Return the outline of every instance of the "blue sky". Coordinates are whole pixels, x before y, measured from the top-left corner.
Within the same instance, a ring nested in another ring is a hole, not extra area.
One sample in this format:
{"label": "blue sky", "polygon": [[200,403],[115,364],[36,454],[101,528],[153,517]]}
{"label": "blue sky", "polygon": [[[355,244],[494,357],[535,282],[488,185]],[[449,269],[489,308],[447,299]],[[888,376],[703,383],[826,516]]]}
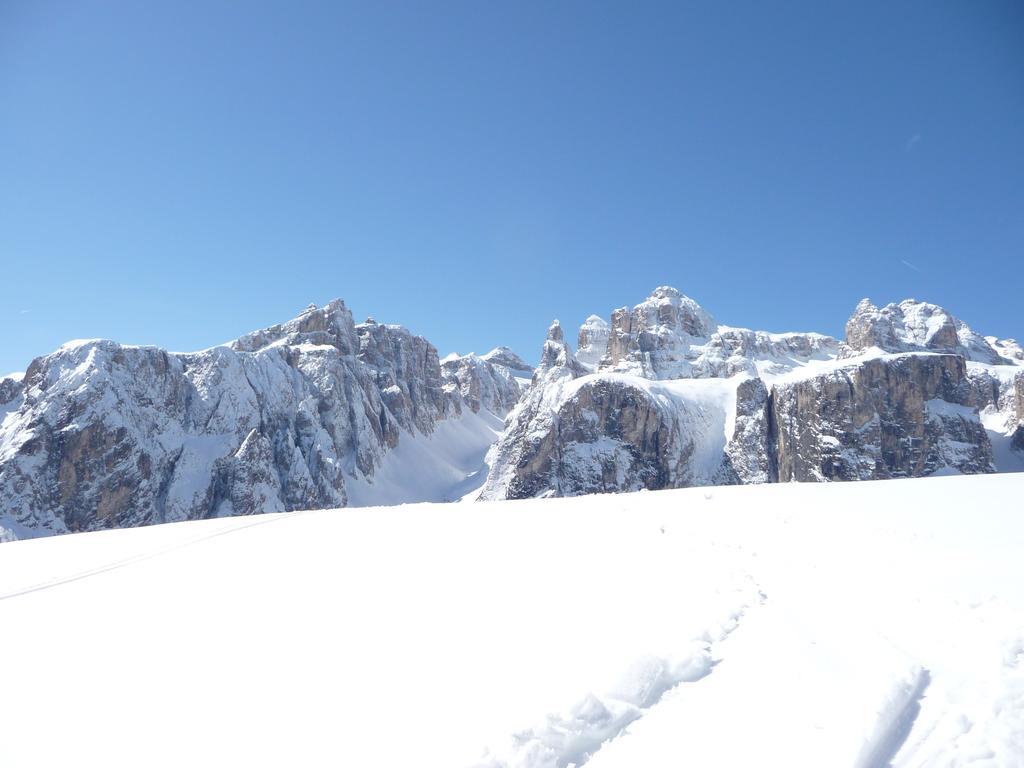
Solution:
{"label": "blue sky", "polygon": [[306,304],[343,296],[358,317],[406,324],[447,353],[507,344],[534,360],[553,316],[574,327],[588,314],[639,302],[658,284],[672,284],[701,302],[720,322],[777,331],[811,329],[837,334],[860,297],[881,303],[912,296],[943,304],[982,333],[1024,337],[1024,44],[1024,6],[1015,0],[873,2],[511,3],[174,2],[12,0],[0,5],[0,373],[18,369],[70,338],[105,337],[184,350],[202,348],[293,316]]}

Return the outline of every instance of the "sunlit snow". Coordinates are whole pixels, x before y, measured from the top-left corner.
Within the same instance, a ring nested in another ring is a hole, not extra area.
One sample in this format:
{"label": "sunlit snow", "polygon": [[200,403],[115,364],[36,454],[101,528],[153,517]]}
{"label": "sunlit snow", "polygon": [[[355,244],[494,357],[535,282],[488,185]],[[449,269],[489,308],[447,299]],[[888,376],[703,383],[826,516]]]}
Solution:
{"label": "sunlit snow", "polygon": [[0,644],[4,661],[0,766],[145,765],[542,767],[645,768],[660,766],[841,766],[1020,765],[1024,757],[1024,517],[1024,475],[980,475],[857,483],[722,487],[542,500],[317,511],[193,522],[8,543],[0,549]]}

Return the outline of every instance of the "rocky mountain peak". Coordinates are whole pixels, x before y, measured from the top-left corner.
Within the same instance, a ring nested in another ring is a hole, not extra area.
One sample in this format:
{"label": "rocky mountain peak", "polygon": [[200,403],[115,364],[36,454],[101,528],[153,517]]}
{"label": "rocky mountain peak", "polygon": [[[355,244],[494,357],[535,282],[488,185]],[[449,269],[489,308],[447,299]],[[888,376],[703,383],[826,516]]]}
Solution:
{"label": "rocky mountain peak", "polygon": [[23,375],[17,374],[15,375],[10,375],[0,378],[0,406],[4,405],[12,401],[20,394],[22,387]]}
{"label": "rocky mountain peak", "polygon": [[909,299],[896,303],[891,303],[880,309],[867,299],[862,299],[846,324],[846,345],[855,353],[874,348],[889,352],[930,351],[960,354],[969,360],[992,364],[1003,363],[998,352],[988,341],[942,307],[930,303]]}
{"label": "rocky mountain peak", "polygon": [[585,371],[578,363],[569,346],[565,341],[563,332],[560,322],[556,318],[548,329],[547,337],[544,344],[541,356],[540,364],[534,376],[535,382],[538,374],[542,375],[553,369],[564,369],[569,371],[574,375],[579,375]]}
{"label": "rocky mountain peak", "polygon": [[655,288],[650,297],[631,309],[623,307],[612,312],[605,357],[600,361],[600,367],[629,370],[649,378],[673,378],[681,375],[680,370],[691,367],[686,363],[691,345],[705,343],[718,329],[715,319],[695,301],[668,285]]}
{"label": "rocky mountain peak", "polygon": [[577,358],[588,370],[625,372],[651,379],[702,378],[729,376],[742,372],[757,376],[760,371],[779,373],[812,360],[828,359],[838,354],[840,342],[825,335],[813,333],[788,333],[776,334],[718,325],[713,317],[696,302],[672,287],[662,286],[654,290],[649,298],[632,308],[624,307],[612,311],[610,324],[592,314],[580,328]]}
{"label": "rocky mountain peak", "polygon": [[559,321],[555,319],[549,327],[542,351],[539,369],[545,371],[551,368],[565,364],[569,353],[564,342],[564,335]]}
{"label": "rocky mountain peak", "polygon": [[[487,457],[491,470],[480,498],[518,498],[725,483],[875,479],[1024,469],[1024,390],[1024,350],[1011,341],[985,340],[939,306],[911,300],[878,308],[868,298],[860,302],[848,326],[848,345],[818,333],[775,333],[720,326],[698,304],[675,289],[663,285],[637,306],[613,310],[610,324],[593,315],[580,328],[577,366],[585,373],[574,373],[560,327],[552,327],[533,385],[507,419],[505,432]],[[861,355],[875,347],[901,355]],[[994,367],[1000,356],[1006,366]]]}
{"label": "rocky mountain peak", "polygon": [[[4,377],[0,385],[0,539],[230,515],[343,506],[390,497],[383,485],[396,484],[394,473],[379,477],[397,444],[435,435],[440,424],[475,451],[485,449],[504,415],[517,401],[523,386],[509,370],[472,356],[443,370],[434,346],[401,326],[369,322],[356,326],[346,305],[338,299],[322,307],[309,306],[291,320],[246,335],[231,343],[188,354],[95,339],[71,342],[31,363],[22,381]],[[453,454],[438,457],[440,472],[461,471],[466,456]],[[439,494],[446,486],[444,477],[433,491],[411,484],[399,494]]]}
{"label": "rocky mountain peak", "polygon": [[355,355],[359,348],[352,315],[342,299],[334,299],[321,308],[312,303],[295,318],[285,323],[280,324],[245,335],[230,344],[231,348],[237,351],[253,352],[275,344],[295,345],[308,344],[335,347],[343,355]]}
{"label": "rocky mountain peak", "polygon": [[504,417],[517,403],[522,393],[520,378],[524,373],[533,371],[516,354],[506,347],[494,349],[485,356],[450,354],[440,361],[446,388],[459,393],[464,401],[475,414],[483,408],[500,417]]}
{"label": "rocky mountain peak", "polygon": [[[261,512],[450,497],[447,477],[467,479],[490,467],[483,494],[490,499],[715,483],[866,479],[1024,467],[1024,350],[1014,341],[981,337],[941,307],[912,299],[880,308],[861,300],[847,326],[847,344],[815,333],[772,333],[720,326],[700,305],[674,288],[662,286],[637,305],[612,311],[610,323],[593,314],[582,325],[575,356],[557,319],[548,330],[536,371],[507,347],[439,360],[435,346],[401,326],[368,321],[357,325],[342,300],[305,308],[295,318],[198,353],[177,353],[101,340],[78,340],[32,362],[23,377],[0,377],[0,539]],[[424,490],[426,476],[439,479],[434,490]],[[900,355],[861,354],[877,348]],[[501,433],[485,462],[482,452]]]}
{"label": "rocky mountain peak", "polygon": [[654,289],[648,299],[660,299],[679,300],[685,296],[677,289],[671,286],[659,286]]}
{"label": "rocky mountain peak", "polygon": [[578,360],[589,368],[596,370],[606,353],[610,329],[609,323],[599,316],[592,314],[584,321],[579,330],[576,356]]}
{"label": "rocky mountain peak", "polygon": [[718,325],[712,316],[699,305],[696,301],[670,286],[662,286],[655,289],[649,298],[634,308],[634,313],[640,311],[648,327],[653,328],[662,325],[698,338],[708,337],[717,330]]}
{"label": "rocky mountain peak", "polygon": [[513,371],[527,373],[532,373],[533,367],[527,363],[511,349],[505,346],[498,346],[480,357],[481,359],[494,365],[498,365]]}

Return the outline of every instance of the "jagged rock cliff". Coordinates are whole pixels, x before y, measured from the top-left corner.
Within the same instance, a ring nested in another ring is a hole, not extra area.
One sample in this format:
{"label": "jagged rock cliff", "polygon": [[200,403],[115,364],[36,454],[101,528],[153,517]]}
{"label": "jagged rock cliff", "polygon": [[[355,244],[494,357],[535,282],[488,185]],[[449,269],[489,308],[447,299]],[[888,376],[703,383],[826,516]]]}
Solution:
{"label": "jagged rock cliff", "polygon": [[21,393],[23,376],[19,374],[16,376],[7,376],[0,379],[0,407],[2,407],[16,398]]}
{"label": "jagged rock cliff", "polygon": [[487,489],[497,484],[504,488],[510,485],[518,489],[513,497],[539,496],[547,494],[552,478],[551,452],[557,444],[557,422],[553,405],[563,398],[563,391],[583,369],[565,343],[561,326],[556,319],[549,329],[543,348],[540,364],[533,375],[531,385],[507,419],[502,451],[498,454],[488,452],[487,463],[489,471],[482,498],[493,498]]}
{"label": "jagged rock cliff", "polygon": [[[131,347],[104,340],[73,342],[31,363],[22,381],[3,380],[0,391],[0,539],[237,514],[345,506],[350,484],[370,488],[385,457],[402,443],[430,438],[439,424],[475,418],[482,409],[502,418],[518,397],[519,383],[506,367],[483,360],[453,361],[443,370],[433,345],[399,326],[367,322],[356,326],[343,302],[335,300],[322,308],[311,306],[292,321],[247,335],[230,344],[196,353],[174,354],[152,347]],[[473,382],[487,381],[483,397],[462,396],[479,390]],[[494,437],[482,426],[471,433],[476,440]]]}
{"label": "jagged rock cliff", "polygon": [[853,312],[844,342],[818,333],[771,333],[718,325],[709,312],[673,288],[661,287],[639,305],[588,318],[578,334],[580,354],[574,354],[557,320],[549,329],[536,371],[507,348],[439,360],[435,347],[400,326],[354,320],[342,301],[307,309],[294,319],[202,352],[182,354],[100,340],[73,342],[33,362],[23,376],[0,378],[0,539],[257,512],[463,498],[513,498],[714,484],[894,478],[957,472],[1024,471],[1024,353],[1016,342],[981,336],[940,307],[910,300],[879,309],[865,299]]}
{"label": "jagged rock cliff", "polygon": [[[675,289],[662,286],[637,307],[614,310],[607,325],[590,316],[580,331],[580,345],[587,351],[583,363],[574,358],[556,322],[549,334],[533,389],[511,413],[506,431],[489,453],[491,471],[482,498],[511,498],[721,483],[841,480],[908,477],[947,472],[972,473],[1024,467],[1024,454],[1010,454],[1020,441],[1024,372],[1015,342],[987,340],[937,306],[909,301],[879,310],[866,300],[860,303],[850,319],[846,343],[815,333],[774,334],[716,325],[711,315]],[[604,337],[604,355],[594,348]]]}
{"label": "jagged rock cliff", "polygon": [[838,353],[841,344],[831,337],[814,333],[775,334],[717,325],[713,318],[693,300],[671,287],[658,287],[649,298],[632,309],[620,308],[612,312],[605,352],[595,370],[629,373],[651,379],[720,378],[742,373],[757,375],[762,371],[784,371],[811,360],[833,359]]}
{"label": "jagged rock cliff", "polygon": [[506,369],[513,374],[516,378],[521,380],[523,378],[530,379],[535,369],[509,348],[504,346],[500,346],[493,349],[489,352],[480,357],[491,364]]}
{"label": "jagged rock cliff", "polygon": [[771,419],[774,427],[778,474],[780,481],[849,480],[926,476],[943,470],[967,474],[993,471],[991,447],[976,408],[969,406],[970,391],[963,357],[945,354],[925,355],[908,354],[872,358],[800,381],[774,385],[771,401]]}
{"label": "jagged rock cliff", "polygon": [[476,414],[483,408],[503,418],[514,407],[522,392],[521,378],[533,372],[519,358],[508,350],[497,349],[483,356],[472,354],[460,356],[452,355],[441,361],[442,371],[452,391],[457,391],[466,405]]}
{"label": "jagged rock cliff", "polygon": [[761,378],[741,379],[736,389],[733,430],[725,449],[723,467],[716,479],[723,484],[749,484],[773,482],[778,479],[777,461],[771,420],[770,393]]}

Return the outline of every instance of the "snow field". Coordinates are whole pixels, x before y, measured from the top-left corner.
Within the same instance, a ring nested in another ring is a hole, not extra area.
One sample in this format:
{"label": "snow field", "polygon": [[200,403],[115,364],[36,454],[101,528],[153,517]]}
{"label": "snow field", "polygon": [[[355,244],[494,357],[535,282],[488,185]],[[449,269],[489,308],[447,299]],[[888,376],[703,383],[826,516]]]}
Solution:
{"label": "snow field", "polygon": [[4,663],[0,716],[0,765],[318,765],[484,767],[742,765],[830,766],[1021,765],[1024,761],[1024,590],[1019,556],[1024,540],[1024,474],[853,483],[725,487],[543,500],[336,510],[214,520],[14,542],[0,547],[0,656]]}

